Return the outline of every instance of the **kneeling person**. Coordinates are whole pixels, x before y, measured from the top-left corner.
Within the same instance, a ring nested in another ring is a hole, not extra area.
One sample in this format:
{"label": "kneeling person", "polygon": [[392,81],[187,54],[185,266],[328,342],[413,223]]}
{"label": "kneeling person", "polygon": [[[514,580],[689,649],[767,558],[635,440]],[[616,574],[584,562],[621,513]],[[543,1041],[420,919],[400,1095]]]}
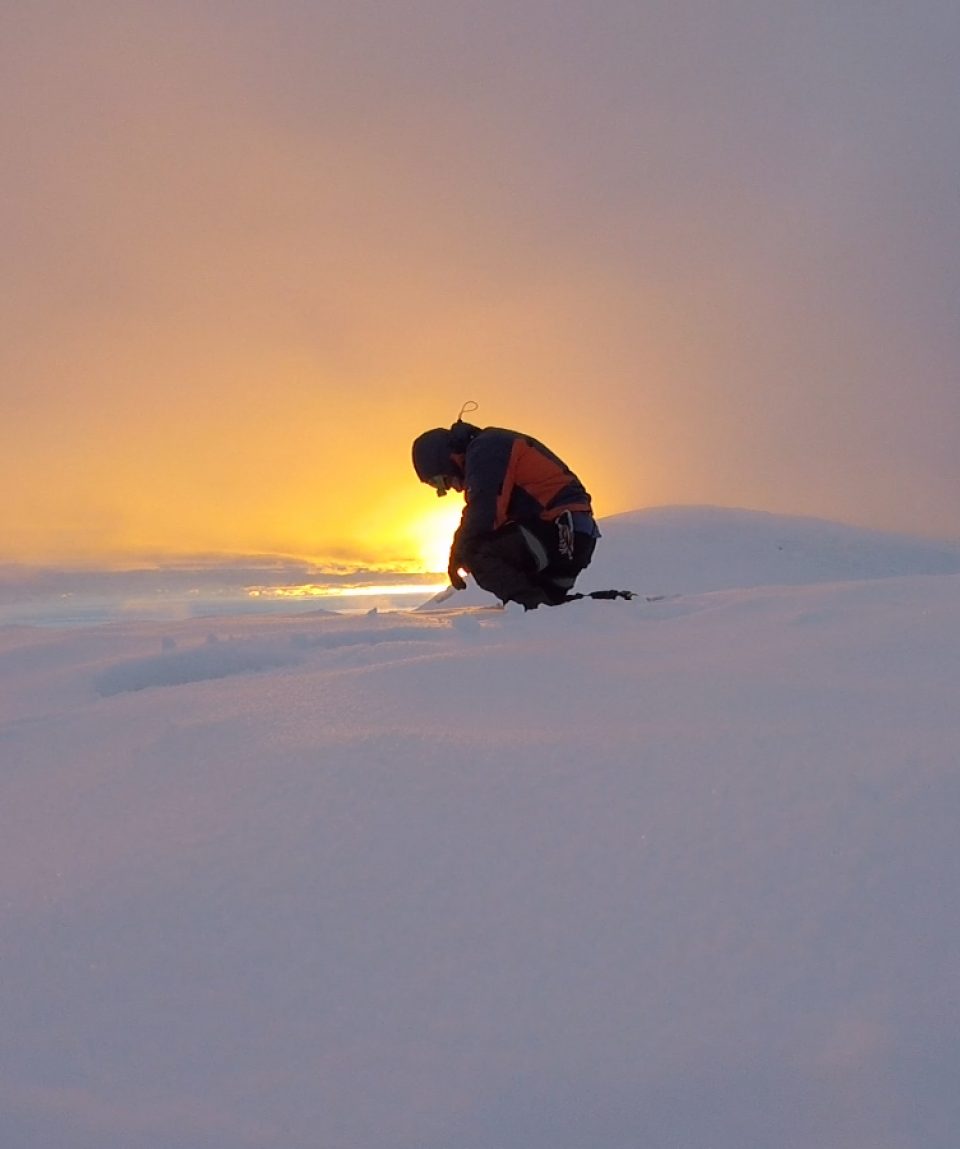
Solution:
{"label": "kneeling person", "polygon": [[464,491],[465,504],[461,522],[453,538],[448,571],[451,583],[460,590],[466,585],[460,571],[470,573],[478,585],[505,602],[516,601],[528,609],[564,602],[581,571],[590,563],[599,534],[589,496],[579,479],[555,454],[533,437],[501,428],[479,428],[460,419],[450,429],[438,428],[423,433],[413,443],[413,464],[419,479],[444,496],[448,490]]}

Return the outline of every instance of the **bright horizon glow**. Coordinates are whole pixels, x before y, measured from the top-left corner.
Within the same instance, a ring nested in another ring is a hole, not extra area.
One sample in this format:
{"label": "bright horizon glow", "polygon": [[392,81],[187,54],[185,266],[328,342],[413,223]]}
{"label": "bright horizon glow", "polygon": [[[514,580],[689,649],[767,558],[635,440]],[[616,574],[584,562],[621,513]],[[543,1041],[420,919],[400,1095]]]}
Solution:
{"label": "bright horizon glow", "polygon": [[247,589],[247,596],[253,598],[282,599],[352,597],[427,595],[438,593],[447,586],[446,582],[432,583],[360,584],[329,586],[314,583],[276,587],[252,587]]}
{"label": "bright horizon glow", "polygon": [[454,496],[438,499],[434,495],[435,505],[412,522],[409,532],[420,556],[424,573],[438,573],[447,571],[452,537],[460,521],[463,507],[462,498]]}
{"label": "bright horizon glow", "polygon": [[[462,497],[455,496],[440,500],[404,469],[401,475],[383,478],[379,501],[370,481],[363,495],[377,507],[373,514],[333,520],[335,533],[330,542],[315,536],[321,522],[330,530],[330,520],[310,501],[293,511],[291,502],[278,495],[276,506],[264,506],[264,495],[245,521],[242,515],[246,501],[240,491],[234,507],[225,507],[219,518],[200,523],[199,516],[208,512],[201,489],[193,500],[170,499],[170,512],[175,515],[182,505],[178,524],[157,532],[158,519],[151,522],[152,538],[145,531],[111,530],[109,534],[79,518],[71,530],[41,537],[40,530],[14,529],[1,542],[0,561],[42,568],[81,570],[125,570],[279,559],[309,564],[319,572],[342,574],[358,571],[406,574],[445,574],[450,546],[462,512]],[[147,490],[147,480],[136,484],[141,492]]]}

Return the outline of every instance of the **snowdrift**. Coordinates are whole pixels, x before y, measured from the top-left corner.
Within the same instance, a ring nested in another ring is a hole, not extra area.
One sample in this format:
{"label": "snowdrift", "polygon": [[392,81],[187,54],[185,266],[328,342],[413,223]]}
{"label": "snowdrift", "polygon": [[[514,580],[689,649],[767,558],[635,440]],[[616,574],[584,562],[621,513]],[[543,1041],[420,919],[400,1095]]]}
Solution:
{"label": "snowdrift", "polygon": [[589,572],[591,578],[612,578],[627,570],[635,572],[647,592],[694,592],[775,585],[807,585],[816,583],[933,574],[960,573],[960,545],[885,533],[811,518],[714,507],[673,507],[634,512],[603,519],[603,543]]}
{"label": "snowdrift", "polygon": [[[656,603],[584,602],[528,614],[467,606],[422,613],[125,623],[82,630],[0,629],[0,1007],[0,1143],[16,1149],[317,1149],[675,1149],[954,1149],[960,1121],[957,975],[960,783],[960,575],[931,571],[928,545],[870,536],[870,554],[837,544],[830,564],[810,541],[787,586],[765,522],[730,519],[707,536],[682,515],[608,520],[599,581],[612,581],[680,595]],[[767,583],[724,590],[734,556],[751,547]],[[696,554],[705,591],[680,583]]]}

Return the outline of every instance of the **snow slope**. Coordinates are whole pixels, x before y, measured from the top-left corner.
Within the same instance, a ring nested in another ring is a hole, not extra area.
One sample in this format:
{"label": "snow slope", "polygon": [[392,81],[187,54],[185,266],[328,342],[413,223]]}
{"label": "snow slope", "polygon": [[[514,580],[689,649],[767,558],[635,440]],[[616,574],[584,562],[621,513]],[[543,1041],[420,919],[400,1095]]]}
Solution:
{"label": "snow slope", "polygon": [[[653,604],[583,602],[547,612],[452,610],[427,613],[126,623],[83,630],[0,629],[0,1144],[11,1149],[366,1149],[955,1149],[960,1124],[960,983],[958,979],[960,575],[924,573],[928,546],[884,539],[845,533],[849,581],[814,582],[816,567],[839,576],[811,542],[792,587],[755,562],[769,584],[692,593]],[[610,522],[594,572],[647,591],[679,589],[673,576],[701,554],[701,580],[726,583],[746,548],[775,562],[762,520],[709,514],[660,523],[656,557],[644,517]],[[673,581],[636,582],[642,563]]]}
{"label": "snow slope", "polygon": [[687,592],[772,585],[793,585],[922,574],[960,573],[960,545],[872,531],[817,519],[711,507],[666,507],[606,517],[602,523],[604,539],[589,574],[612,577],[625,570],[637,570],[647,592]]}

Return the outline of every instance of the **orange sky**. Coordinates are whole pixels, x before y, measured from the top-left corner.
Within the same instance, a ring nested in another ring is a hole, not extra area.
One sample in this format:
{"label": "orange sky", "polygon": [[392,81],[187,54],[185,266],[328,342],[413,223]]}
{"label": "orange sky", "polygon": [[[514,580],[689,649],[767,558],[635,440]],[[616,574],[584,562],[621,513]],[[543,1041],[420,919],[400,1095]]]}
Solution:
{"label": "orange sky", "polygon": [[146,556],[278,553],[349,565],[416,565],[449,527],[450,511],[414,480],[408,446],[419,430],[452,421],[465,399],[479,401],[478,422],[512,426],[541,437],[579,471],[602,514],[662,503],[715,503],[811,514],[881,527],[960,536],[956,433],[960,411],[955,210],[949,177],[957,162],[955,73],[940,46],[959,18],[930,3],[902,17],[856,2],[857,14],[741,12],[733,26],[709,5],[422,3],[406,5],[212,3],[155,5],[90,2],[7,6],[0,17],[0,113],[5,141],[0,215],[5,255],[0,362],[0,561],[129,564]]}

